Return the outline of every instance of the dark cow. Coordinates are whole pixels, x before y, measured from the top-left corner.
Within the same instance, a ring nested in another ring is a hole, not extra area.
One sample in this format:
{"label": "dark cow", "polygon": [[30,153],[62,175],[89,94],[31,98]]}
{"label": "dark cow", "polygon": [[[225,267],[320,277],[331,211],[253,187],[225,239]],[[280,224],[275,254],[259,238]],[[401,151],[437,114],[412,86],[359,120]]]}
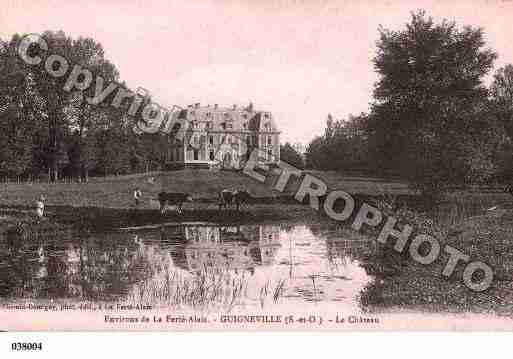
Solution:
{"label": "dark cow", "polygon": [[222,190],[219,194],[219,211],[223,208],[228,209],[231,204],[235,205],[237,211],[241,210],[240,209],[241,205],[246,204],[250,201],[252,197],[248,191],[242,190],[231,191],[229,190]]}
{"label": "dark cow", "polygon": [[167,205],[177,205],[177,213],[182,213],[182,206],[184,202],[192,202],[192,195],[184,193],[179,193],[161,192],[158,194],[158,198],[160,205],[160,213],[164,213]]}

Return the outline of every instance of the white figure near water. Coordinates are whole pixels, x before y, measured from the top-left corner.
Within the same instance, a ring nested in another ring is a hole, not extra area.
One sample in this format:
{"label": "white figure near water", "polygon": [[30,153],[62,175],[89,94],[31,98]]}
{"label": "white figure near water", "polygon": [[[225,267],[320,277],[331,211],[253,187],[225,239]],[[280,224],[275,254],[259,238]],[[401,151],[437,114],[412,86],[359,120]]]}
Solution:
{"label": "white figure near water", "polygon": [[43,218],[44,214],[45,204],[44,205],[45,199],[45,198],[42,194],[36,201],[36,214],[38,218]]}

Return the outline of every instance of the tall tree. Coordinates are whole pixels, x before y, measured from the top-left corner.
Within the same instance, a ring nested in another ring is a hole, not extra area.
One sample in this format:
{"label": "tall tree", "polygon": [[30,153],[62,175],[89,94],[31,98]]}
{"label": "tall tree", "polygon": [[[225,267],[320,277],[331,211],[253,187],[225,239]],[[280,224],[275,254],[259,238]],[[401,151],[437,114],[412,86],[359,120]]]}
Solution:
{"label": "tall tree", "polygon": [[504,67],[499,69],[498,69],[494,75],[494,79],[490,87],[490,92],[496,115],[503,124],[510,138],[513,138],[513,65],[509,64]]}
{"label": "tall tree", "polygon": [[505,134],[494,158],[498,168],[497,179],[500,181],[511,182],[513,179],[513,65],[509,64],[504,67],[497,70],[490,88],[491,108],[498,122],[504,130]]}
{"label": "tall tree", "polygon": [[0,54],[0,146],[2,150],[0,154],[0,172],[4,175],[13,176],[28,175],[32,170],[33,165],[34,137],[41,132],[41,123],[44,119],[44,114],[42,110],[42,99],[36,91],[33,79],[16,53],[17,44],[20,38],[17,34],[7,43],[3,43]]}
{"label": "tall tree", "polygon": [[[423,12],[413,13],[405,29],[396,31],[380,28],[380,37],[374,63],[379,79],[374,90],[374,101],[369,119],[369,128],[374,146],[375,161],[383,165],[383,169],[393,170],[408,179],[413,187],[422,191],[426,196],[435,197],[452,185],[482,180],[484,176],[476,176],[477,172],[491,172],[490,158],[495,142],[488,142],[495,127],[491,118],[487,113],[487,90],[482,82],[484,76],[489,72],[497,55],[485,46],[482,29],[467,26],[460,28],[453,22],[443,21],[437,24]],[[477,149],[481,154],[481,161],[475,161],[475,152],[470,149]]]}

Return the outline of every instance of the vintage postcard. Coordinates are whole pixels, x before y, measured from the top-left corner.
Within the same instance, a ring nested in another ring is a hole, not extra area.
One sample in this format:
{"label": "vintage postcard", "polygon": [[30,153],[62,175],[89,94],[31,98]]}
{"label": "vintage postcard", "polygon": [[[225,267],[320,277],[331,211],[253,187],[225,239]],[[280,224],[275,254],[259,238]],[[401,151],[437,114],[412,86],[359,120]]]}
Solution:
{"label": "vintage postcard", "polygon": [[0,13],[0,315],[1,331],[335,330],[348,331],[429,330],[513,330],[513,37],[513,1],[473,1],[213,0],[143,1],[131,0],[45,1],[5,0]]}

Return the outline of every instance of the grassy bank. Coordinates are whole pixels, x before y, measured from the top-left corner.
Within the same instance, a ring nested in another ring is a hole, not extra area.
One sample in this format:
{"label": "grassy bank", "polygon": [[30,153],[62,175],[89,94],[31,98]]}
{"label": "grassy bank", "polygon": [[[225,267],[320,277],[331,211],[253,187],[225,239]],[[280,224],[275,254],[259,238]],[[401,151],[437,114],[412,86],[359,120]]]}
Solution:
{"label": "grassy bank", "polygon": [[[277,173],[268,176],[266,183],[261,183],[239,172],[227,171],[189,170],[164,172],[103,178],[93,178],[88,184],[72,183],[50,183],[0,184],[0,206],[31,206],[39,195],[44,194],[47,198],[47,205],[54,206],[120,208],[129,209],[133,204],[132,194],[135,187],[139,187],[143,193],[141,209],[152,209],[157,208],[157,195],[160,191],[190,193],[195,200],[201,202],[214,200],[222,189],[246,189],[254,196],[258,198],[275,198],[282,195],[289,196],[298,188],[299,181],[292,181],[283,194],[271,189],[278,177]],[[374,179],[351,177],[345,177],[333,172],[311,172],[311,174],[325,181],[330,189],[342,188],[351,193],[375,195],[380,193],[409,194],[407,186],[403,183]]]}
{"label": "grassy bank", "polygon": [[[278,177],[278,172],[269,174],[265,183],[261,183],[242,173],[229,171],[189,170],[161,172],[102,178],[93,178],[87,183],[8,183],[0,184],[0,208],[10,211],[10,222],[15,221],[16,217],[26,223],[33,223],[33,208],[36,198],[43,194],[46,198],[46,217],[49,222],[66,224],[96,230],[100,230],[146,224],[186,221],[206,221],[223,223],[285,221],[315,222],[319,220],[319,215],[308,207],[297,203],[292,197],[300,183],[297,179],[291,181],[283,194],[272,189]],[[388,182],[384,180],[353,177],[344,177],[334,172],[308,172],[313,175],[324,180],[330,188],[342,188],[351,193],[362,193],[366,196],[389,192],[400,195],[410,193],[405,185],[397,182]],[[224,189],[247,189],[254,198],[254,202],[240,213],[233,211],[219,212],[216,205],[218,193]],[[159,207],[157,196],[160,191],[190,193],[195,201],[184,205],[184,214],[179,215],[171,211],[162,217],[157,211]],[[143,197],[137,211],[134,211],[133,192],[136,187],[142,189]]]}
{"label": "grassy bank", "polygon": [[[20,219],[27,224],[34,220],[33,207],[36,198],[42,194],[46,196],[47,221],[97,230],[134,226],[146,224],[187,221],[204,221],[226,223],[246,223],[287,221],[306,222],[328,221],[326,217],[295,201],[292,197],[299,185],[299,180],[292,180],[283,193],[273,191],[273,186],[278,177],[276,173],[268,175],[266,183],[261,183],[242,173],[230,171],[182,170],[183,171],[162,172],[103,178],[93,178],[88,184],[72,183],[31,183],[19,184],[9,183],[0,185],[0,208],[8,212],[8,218],[4,216],[3,225]],[[413,194],[404,183],[373,178],[347,177],[335,172],[318,172],[307,172],[326,182],[329,189],[342,189],[353,195],[359,203],[365,202],[374,203],[377,198],[393,197],[396,202],[391,204],[396,207],[405,203],[411,208],[417,209],[423,206],[421,199]],[[482,213],[486,208],[498,204],[508,205],[510,197],[502,193],[474,193],[462,192],[451,195],[437,210],[442,212],[430,214],[442,218],[452,218],[449,207],[460,202],[459,216],[466,217]],[[247,189],[255,198],[252,204],[239,213],[233,211],[219,212],[216,205],[218,192],[224,189],[241,189]],[[178,215],[172,210],[162,217],[158,212],[157,194],[162,191],[190,193],[193,197],[195,202],[185,204],[183,215]],[[133,209],[133,190],[138,186],[143,194],[142,202],[137,211]]]}
{"label": "grassy bank", "polygon": [[[422,265],[413,261],[406,250],[400,255],[392,249],[393,241],[389,245],[379,246],[377,251],[363,259],[368,273],[373,275],[378,279],[366,287],[361,296],[362,304],[369,311],[412,310],[466,312],[492,312],[504,315],[511,315],[513,308],[513,201],[511,197],[503,194],[462,194],[449,196],[446,201],[431,211],[424,213],[404,207],[393,214],[404,223],[412,224],[420,232],[434,235],[438,240],[442,249],[441,254],[433,264]],[[442,250],[447,244],[469,256],[470,261],[483,261],[493,268],[494,279],[490,288],[482,292],[475,292],[466,287],[462,279],[464,265],[458,265],[449,279],[441,275],[450,256]],[[487,210],[495,206],[495,210]]]}

